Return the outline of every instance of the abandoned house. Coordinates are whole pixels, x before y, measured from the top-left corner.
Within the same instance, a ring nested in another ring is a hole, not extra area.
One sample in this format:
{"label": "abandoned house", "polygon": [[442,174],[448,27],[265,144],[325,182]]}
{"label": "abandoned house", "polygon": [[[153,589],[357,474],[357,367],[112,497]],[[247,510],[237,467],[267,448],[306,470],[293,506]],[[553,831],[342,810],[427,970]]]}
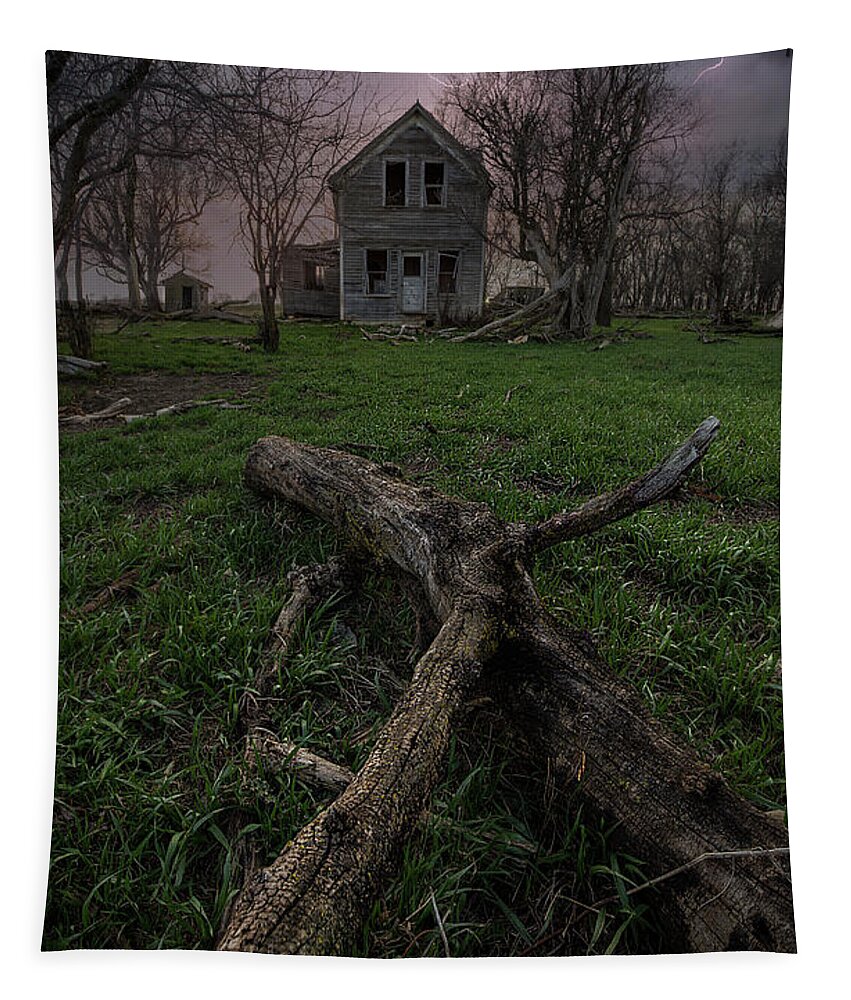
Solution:
{"label": "abandoned house", "polygon": [[280,275],[281,306],[284,314],[295,316],[310,316],[338,318],[340,313],[339,245],[337,239],[309,246],[296,244],[287,248],[283,254]]}
{"label": "abandoned house", "polygon": [[165,296],[165,309],[167,313],[185,310],[200,311],[207,307],[209,298],[209,291],[214,286],[182,269],[163,281]]}
{"label": "abandoned house", "polygon": [[[484,298],[484,262],[487,209],[492,186],[482,163],[418,103],[382,132],[330,178],[338,230],[338,262],[336,272],[326,266],[321,278],[328,285],[331,273],[337,274],[339,318],[346,321],[451,323],[472,319],[481,314]],[[316,280],[303,257],[302,281]]]}

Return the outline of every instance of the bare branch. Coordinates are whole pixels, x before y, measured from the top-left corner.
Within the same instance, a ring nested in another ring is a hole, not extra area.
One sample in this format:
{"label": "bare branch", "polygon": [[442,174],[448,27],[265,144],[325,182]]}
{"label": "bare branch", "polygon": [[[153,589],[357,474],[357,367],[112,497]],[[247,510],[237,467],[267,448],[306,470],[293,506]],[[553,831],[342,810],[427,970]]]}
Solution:
{"label": "bare branch", "polygon": [[639,511],[671,494],[685,479],[691,470],[705,455],[720,426],[718,419],[713,416],[703,421],[691,436],[660,464],[642,477],[615,491],[595,497],[576,510],[562,513],[536,525],[523,525],[522,538],[528,553],[533,554],[565,541],[592,533],[609,524]]}

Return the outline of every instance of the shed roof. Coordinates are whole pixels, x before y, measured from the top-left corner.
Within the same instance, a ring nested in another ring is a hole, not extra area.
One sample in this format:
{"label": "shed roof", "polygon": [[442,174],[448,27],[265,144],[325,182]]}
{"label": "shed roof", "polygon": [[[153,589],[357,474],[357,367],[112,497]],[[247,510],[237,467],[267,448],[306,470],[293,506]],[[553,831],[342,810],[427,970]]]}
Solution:
{"label": "shed roof", "polygon": [[491,189],[493,186],[487,171],[473,152],[462,144],[429,112],[417,101],[412,107],[360,150],[355,156],[329,177],[328,183],[332,190],[337,191],[344,185],[346,179],[360,167],[364,161],[378,154],[390,144],[398,133],[412,123],[419,125],[440,145],[453,154],[470,172]]}

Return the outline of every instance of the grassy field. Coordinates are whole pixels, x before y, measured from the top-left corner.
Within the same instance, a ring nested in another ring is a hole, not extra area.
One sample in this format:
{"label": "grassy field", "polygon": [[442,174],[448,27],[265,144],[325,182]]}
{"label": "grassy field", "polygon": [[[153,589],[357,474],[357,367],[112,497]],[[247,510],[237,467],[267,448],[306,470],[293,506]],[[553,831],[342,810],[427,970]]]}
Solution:
{"label": "grassy field", "polygon": [[[161,401],[226,395],[249,405],[241,410],[197,409],[184,414],[61,435],[61,623],[56,799],[44,948],[209,948],[248,855],[267,863],[324,802],[294,779],[244,777],[236,707],[285,592],[291,567],[327,557],[338,541],[323,525],[284,506],[263,503],[243,488],[240,474],[248,448],[259,436],[276,433],[320,445],[356,449],[448,494],[486,502],[505,519],[538,519],[642,473],[712,413],[721,419],[721,434],[683,496],[582,540],[545,553],[535,570],[539,589],[557,616],[590,634],[606,662],[637,685],[653,712],[686,737],[744,794],[768,810],[785,802],[780,681],[779,550],[780,339],[756,337],[705,345],[671,321],[641,324],[653,337],[594,351],[586,344],[371,343],[344,327],[286,324],[278,356],[197,339],[249,336],[250,327],[185,323],[139,326],[96,339],[96,357],[109,362],[108,374],[60,384],[60,405],[149,394]],[[642,879],[642,860],[614,852],[606,829],[573,804],[548,808],[484,709],[458,740],[427,820],[406,850],[402,871],[370,916],[360,955],[562,955],[665,950],[651,907],[631,903],[621,890]],[[282,735],[356,770],[409,675],[414,621],[398,592],[377,576],[355,598],[336,601],[306,624],[302,648],[281,678],[276,720]],[[135,574],[135,587],[91,608],[92,599],[128,571]]]}

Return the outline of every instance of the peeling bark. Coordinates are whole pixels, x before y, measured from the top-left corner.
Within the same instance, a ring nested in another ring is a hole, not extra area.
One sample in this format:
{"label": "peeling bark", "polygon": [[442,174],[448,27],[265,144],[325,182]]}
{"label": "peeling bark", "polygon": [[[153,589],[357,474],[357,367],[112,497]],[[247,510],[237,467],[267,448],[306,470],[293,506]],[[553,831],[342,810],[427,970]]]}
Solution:
{"label": "peeling bark", "polygon": [[[249,454],[244,475],[250,488],[294,503],[331,523],[357,557],[404,574],[421,616],[432,620],[440,630],[417,664],[413,676],[364,765],[335,800],[297,835],[270,866],[253,874],[235,903],[217,946],[222,949],[287,953],[350,954],[369,908],[395,870],[401,850],[427,805],[445,764],[451,734],[463,719],[471,692],[485,688],[530,749],[531,759],[563,793],[580,795],[590,808],[616,822],[621,843],[646,862],[648,883],[639,890],[660,892],[659,908],[670,924],[670,950],[707,951],[727,949],[796,950],[785,828],[737,795],[694,752],[651,717],[637,693],[612,673],[546,612],[530,576],[535,555],[553,544],[581,536],[638,511],[675,491],[707,450],[718,430],[718,420],[708,417],[688,440],[653,470],[628,485],[539,524],[503,523],[484,505],[455,500],[399,479],[364,458],[272,437],[258,441]],[[311,590],[298,576],[278,640],[289,644],[294,616]]]}
{"label": "peeling bark", "polygon": [[[785,825],[735,794],[721,777],[657,720],[650,717],[640,695],[573,639],[565,629],[545,615],[505,655],[504,665],[492,674],[493,698],[522,736],[532,758],[545,761],[555,791],[578,794],[597,813],[615,824],[615,843],[646,863],[648,879],[683,868],[680,875],[667,878],[657,900],[665,916],[668,950],[694,952],[729,950],[795,951],[788,844]],[[701,855],[741,852],[738,856],[708,858],[697,866],[691,863]]]}

